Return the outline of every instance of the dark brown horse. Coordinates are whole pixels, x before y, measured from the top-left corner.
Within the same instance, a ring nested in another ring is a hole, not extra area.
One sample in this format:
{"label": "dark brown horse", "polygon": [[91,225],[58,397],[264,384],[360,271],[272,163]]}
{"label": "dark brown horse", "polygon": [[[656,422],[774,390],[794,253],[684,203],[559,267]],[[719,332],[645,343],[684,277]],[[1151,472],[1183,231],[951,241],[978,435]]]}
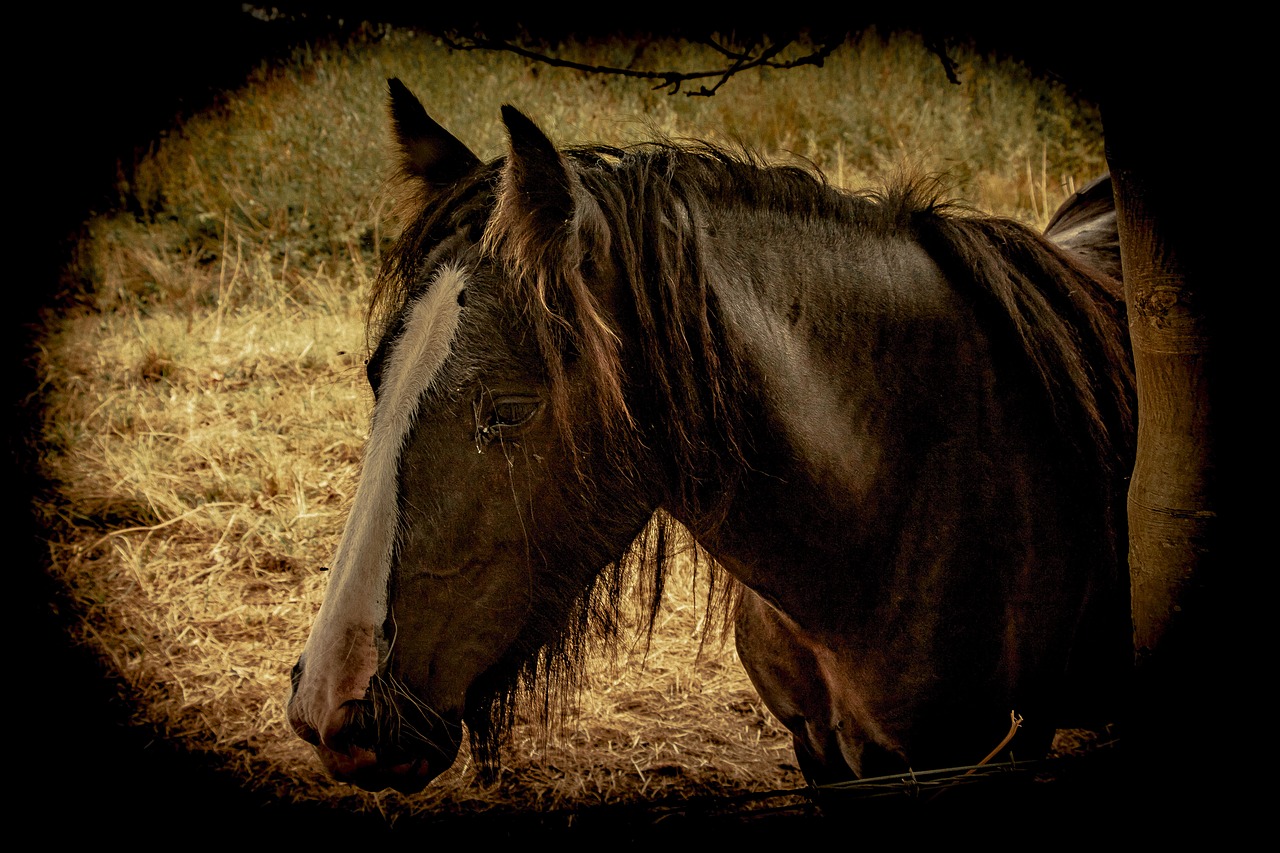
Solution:
{"label": "dark brown horse", "polygon": [[370,312],[374,348],[367,371],[376,399],[361,483],[333,565],[327,595],[294,674],[289,719],[335,776],[371,789],[417,790],[452,764],[465,732],[479,761],[491,763],[517,703],[570,684],[591,644],[612,634],[629,571],[642,571],[656,612],[677,524],[731,577],[738,651],[767,705],[791,729],[802,769],[814,783],[975,763],[1004,738],[1014,712],[1025,721],[1006,751],[1034,759],[1077,713],[1112,713],[1131,657],[1124,541],[1124,482],[1133,462],[1132,379],[1116,282],[1024,226],[945,205],[918,182],[862,195],[836,190],[805,169],[769,166],[706,146],[558,149],[527,117],[507,106],[508,155],[486,164],[430,118],[405,86],[391,80],[391,109],[413,213],[380,277]]}
{"label": "dark brown horse", "polygon": [[1118,280],[1122,278],[1116,207],[1110,175],[1104,174],[1086,184],[1066,199],[1054,213],[1045,229],[1045,236],[1072,252],[1102,272]]}

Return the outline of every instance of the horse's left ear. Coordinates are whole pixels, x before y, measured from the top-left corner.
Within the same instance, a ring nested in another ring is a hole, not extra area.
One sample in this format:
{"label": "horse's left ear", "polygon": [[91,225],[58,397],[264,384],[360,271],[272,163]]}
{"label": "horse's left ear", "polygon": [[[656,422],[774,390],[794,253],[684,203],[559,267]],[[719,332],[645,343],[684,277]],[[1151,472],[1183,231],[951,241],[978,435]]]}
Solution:
{"label": "horse's left ear", "polygon": [[397,78],[390,78],[388,82],[389,106],[396,139],[401,151],[401,164],[404,172],[419,179],[430,188],[444,187],[460,179],[480,164],[480,160],[462,143],[429,116],[415,95]]}
{"label": "horse's left ear", "polygon": [[501,108],[510,141],[510,149],[502,178],[502,203],[508,215],[514,214],[536,230],[544,239],[554,239],[558,230],[565,227],[574,214],[574,191],[577,181],[553,143],[530,119],[514,107],[507,105]]}

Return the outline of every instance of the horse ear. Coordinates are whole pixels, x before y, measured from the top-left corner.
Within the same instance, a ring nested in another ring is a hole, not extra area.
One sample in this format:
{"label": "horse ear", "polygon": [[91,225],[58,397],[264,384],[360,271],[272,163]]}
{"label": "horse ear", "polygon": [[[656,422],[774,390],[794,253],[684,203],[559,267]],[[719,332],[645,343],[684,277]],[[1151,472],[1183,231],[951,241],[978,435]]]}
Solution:
{"label": "horse ear", "polygon": [[402,156],[402,167],[407,174],[419,178],[431,188],[447,186],[464,176],[480,163],[480,159],[458,140],[429,116],[419,101],[398,78],[388,78],[390,112],[394,131]]}
{"label": "horse ear", "polygon": [[502,114],[510,140],[510,150],[503,176],[503,203],[519,208],[521,214],[543,234],[550,236],[572,218],[574,207],[573,191],[575,180],[555,146],[535,123],[514,107],[504,104]]}

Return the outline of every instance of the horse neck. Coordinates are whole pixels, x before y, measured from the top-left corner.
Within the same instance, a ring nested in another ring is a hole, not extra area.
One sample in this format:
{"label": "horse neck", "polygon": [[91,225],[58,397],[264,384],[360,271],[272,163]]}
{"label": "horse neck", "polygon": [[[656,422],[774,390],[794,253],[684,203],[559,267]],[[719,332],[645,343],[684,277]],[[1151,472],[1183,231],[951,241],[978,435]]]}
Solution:
{"label": "horse neck", "polygon": [[736,389],[753,425],[747,430],[768,457],[748,463],[801,464],[819,486],[837,494],[864,493],[870,486],[867,473],[881,468],[882,433],[898,421],[915,416],[915,392],[931,356],[952,352],[965,332],[958,326],[969,313],[926,251],[910,238],[854,230],[842,232],[800,216],[782,226],[757,215],[718,222],[706,280],[723,325],[722,344],[729,353],[724,362],[736,364],[745,378]]}
{"label": "horse neck", "polygon": [[[741,375],[734,387],[744,457],[736,467],[707,478],[708,489],[719,489],[718,515],[709,517],[696,506],[667,507],[738,579],[804,623],[806,613],[831,614],[824,598],[833,593],[861,604],[867,616],[884,605],[886,577],[852,569],[856,564],[882,562],[926,531],[898,529],[884,520],[905,517],[909,503],[920,498],[925,473],[940,490],[962,482],[969,471],[943,458],[925,458],[955,418],[969,417],[993,383],[983,341],[973,316],[924,249],[907,237],[855,232],[837,236],[820,222],[799,220],[781,225],[760,216],[726,217],[712,228],[704,278],[721,325],[722,362],[734,364]],[[972,364],[962,388],[946,376],[958,358]],[[857,608],[850,608],[841,618],[858,619]]]}

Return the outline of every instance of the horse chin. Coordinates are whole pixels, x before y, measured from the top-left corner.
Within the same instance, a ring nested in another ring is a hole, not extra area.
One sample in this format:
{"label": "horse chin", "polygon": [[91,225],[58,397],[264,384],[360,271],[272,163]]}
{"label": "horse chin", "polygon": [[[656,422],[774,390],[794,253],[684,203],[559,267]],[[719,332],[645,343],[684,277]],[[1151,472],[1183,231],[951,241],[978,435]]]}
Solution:
{"label": "horse chin", "polygon": [[452,765],[459,748],[455,745],[450,748],[434,748],[428,756],[407,756],[400,753],[382,759],[376,751],[355,747],[348,752],[337,752],[322,746],[314,747],[326,769],[335,780],[353,785],[372,792],[378,792],[389,788],[405,794],[417,793]]}

